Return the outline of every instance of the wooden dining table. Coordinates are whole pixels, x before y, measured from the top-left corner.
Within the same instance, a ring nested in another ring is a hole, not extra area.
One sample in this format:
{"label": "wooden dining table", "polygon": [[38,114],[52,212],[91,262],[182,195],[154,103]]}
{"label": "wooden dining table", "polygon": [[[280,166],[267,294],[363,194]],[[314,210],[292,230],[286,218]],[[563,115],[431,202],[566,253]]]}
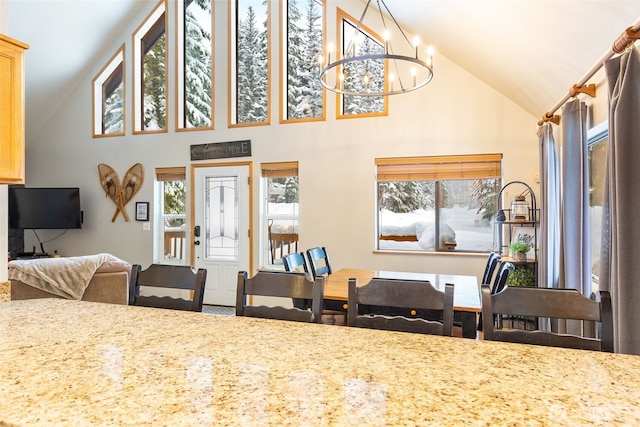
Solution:
{"label": "wooden dining table", "polygon": [[640,426],[640,356],[627,355],[327,325],[47,298],[0,303],[0,425],[39,427],[62,426],[378,426]]}
{"label": "wooden dining table", "polygon": [[476,276],[464,275],[456,275],[433,273],[424,273],[378,270],[358,269],[345,269],[338,270],[325,278],[324,296],[325,300],[346,302],[342,307],[347,308],[348,294],[348,283],[350,278],[356,278],[359,286],[364,285],[374,278],[378,278],[402,280],[417,280],[428,281],[437,289],[443,292],[445,284],[450,283],[454,285],[454,311],[460,313],[462,324],[462,336],[466,338],[476,338],[477,330],[477,318],[481,310],[480,292]]}

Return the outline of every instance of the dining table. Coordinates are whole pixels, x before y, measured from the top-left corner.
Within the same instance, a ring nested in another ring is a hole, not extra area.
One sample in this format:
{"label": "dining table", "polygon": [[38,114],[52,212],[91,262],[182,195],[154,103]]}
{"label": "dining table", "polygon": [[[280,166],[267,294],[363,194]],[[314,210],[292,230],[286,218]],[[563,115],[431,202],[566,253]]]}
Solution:
{"label": "dining table", "polygon": [[640,356],[628,355],[328,325],[222,315],[51,298],[0,302],[0,425],[15,426],[285,426],[490,426],[581,426],[590,425],[623,426],[640,425]]}
{"label": "dining table", "polygon": [[477,338],[477,328],[478,316],[481,311],[481,300],[477,277],[470,275],[459,275],[432,273],[394,271],[344,268],[340,269],[325,277],[324,293],[323,295],[325,300],[344,302],[343,308],[347,309],[348,293],[348,283],[350,278],[356,278],[359,287],[365,285],[373,278],[378,278],[400,280],[414,280],[429,281],[438,291],[444,291],[445,284],[454,284],[454,312],[459,314],[462,330],[462,336],[466,338]]}

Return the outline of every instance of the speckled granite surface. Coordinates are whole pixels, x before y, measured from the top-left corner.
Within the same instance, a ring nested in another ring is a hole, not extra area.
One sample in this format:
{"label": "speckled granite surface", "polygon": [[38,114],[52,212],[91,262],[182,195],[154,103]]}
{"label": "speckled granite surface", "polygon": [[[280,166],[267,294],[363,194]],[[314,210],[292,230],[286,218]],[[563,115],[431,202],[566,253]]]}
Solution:
{"label": "speckled granite surface", "polygon": [[54,299],[7,302],[0,304],[0,424],[28,426],[143,425],[347,426],[504,425],[640,425],[640,357],[379,331],[332,326],[171,311]]}
{"label": "speckled granite surface", "polygon": [[8,282],[0,282],[0,302],[10,301],[10,282],[6,281]]}

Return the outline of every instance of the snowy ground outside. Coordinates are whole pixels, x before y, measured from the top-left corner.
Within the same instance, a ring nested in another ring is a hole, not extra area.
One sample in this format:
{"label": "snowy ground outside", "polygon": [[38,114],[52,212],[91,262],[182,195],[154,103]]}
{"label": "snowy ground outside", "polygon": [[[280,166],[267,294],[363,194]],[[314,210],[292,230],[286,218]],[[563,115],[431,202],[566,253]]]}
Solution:
{"label": "snowy ground outside", "polygon": [[[482,223],[480,215],[476,214],[476,209],[470,209],[466,207],[456,206],[448,209],[441,209],[440,214],[441,229],[440,233],[441,241],[449,241],[453,238],[456,244],[455,251],[470,251],[489,252],[494,248],[494,226],[490,223]],[[419,240],[415,242],[410,242],[387,240],[381,240],[379,249],[394,250],[410,250],[417,251],[434,250],[434,231],[433,226],[435,219],[435,211],[418,210],[400,214],[384,210],[380,214],[381,235],[416,236]]]}

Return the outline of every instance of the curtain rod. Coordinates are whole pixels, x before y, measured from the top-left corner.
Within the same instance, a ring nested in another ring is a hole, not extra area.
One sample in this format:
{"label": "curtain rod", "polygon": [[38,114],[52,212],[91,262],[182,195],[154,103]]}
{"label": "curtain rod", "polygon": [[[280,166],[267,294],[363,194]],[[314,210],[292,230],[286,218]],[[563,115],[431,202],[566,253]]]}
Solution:
{"label": "curtain rod", "polygon": [[587,81],[603,66],[604,62],[615,55],[624,52],[626,48],[640,38],[640,16],[634,24],[625,30],[614,42],[609,50],[604,53],[579,81],[577,84],[573,85],[567,94],[553,106],[551,110],[544,114],[542,118],[538,123],[538,127],[549,121],[559,125],[560,116],[554,114],[559,108],[563,106],[566,101],[580,93],[585,93],[592,97],[595,97],[595,85],[584,86]]}

